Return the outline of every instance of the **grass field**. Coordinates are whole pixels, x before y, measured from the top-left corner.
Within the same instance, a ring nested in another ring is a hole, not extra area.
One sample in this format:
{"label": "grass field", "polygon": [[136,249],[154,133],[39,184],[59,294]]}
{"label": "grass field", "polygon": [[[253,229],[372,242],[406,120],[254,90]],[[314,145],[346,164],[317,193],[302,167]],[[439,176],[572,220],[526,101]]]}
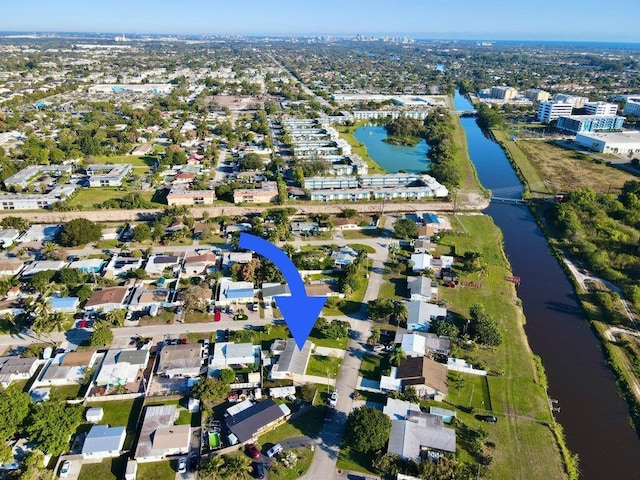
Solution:
{"label": "grass field", "polygon": [[290,438],[305,436],[315,438],[322,428],[327,406],[318,406],[316,407],[311,407],[302,414],[295,415],[287,422],[264,434],[259,437],[259,442],[261,445],[274,444]]}
{"label": "grass field", "polygon": [[381,229],[377,228],[376,229],[358,230],[343,230],[342,233],[343,238],[347,240],[355,240],[364,239],[379,238],[381,234]]}
{"label": "grass field", "polygon": [[[530,192],[535,195],[537,193],[547,194],[552,193],[537,170],[529,159],[529,155],[520,148],[526,142],[520,141],[516,142],[512,140],[506,132],[502,130],[491,130],[494,136],[507,152],[509,157],[513,160],[525,181]],[[531,143],[535,143],[535,148],[543,142],[536,141]]]}
{"label": "grass field", "polygon": [[[78,480],[119,480],[123,478],[128,456],[124,455],[111,459],[112,458],[104,459],[101,463],[89,464],[85,464],[83,465],[79,475]],[[138,473],[138,478],[142,478]],[[167,479],[171,477],[163,477]]]}
{"label": "grass field", "polygon": [[[519,140],[518,145],[529,161],[534,172],[545,181],[551,193],[571,191],[581,187],[588,187],[598,192],[619,192],[626,181],[638,179],[633,175],[601,163],[597,163],[587,155],[560,147],[551,142]],[[529,182],[528,176],[535,173],[525,173]]]}
{"label": "grass field", "polygon": [[[126,190],[122,190],[118,187],[97,187],[95,188],[87,188],[78,190],[69,201],[69,206],[77,206],[85,208],[96,208],[104,202],[108,200],[122,198],[132,192]],[[153,191],[143,191],[141,192],[135,192],[140,194],[142,198],[151,201],[155,192]],[[159,203],[155,206],[167,206]]]}
{"label": "grass field", "polygon": [[[551,420],[544,389],[535,382],[535,367],[523,328],[524,320],[521,309],[516,306],[517,300],[515,287],[503,279],[512,273],[501,247],[503,235],[488,216],[468,216],[460,218],[470,235],[445,235],[440,243],[454,248],[458,256],[469,250],[478,251],[481,255],[481,261],[487,265],[486,272],[480,279],[477,274],[461,276],[461,280],[481,281],[481,289],[441,289],[440,298],[447,301],[451,312],[464,318],[468,316],[469,308],[476,302],[482,303],[489,314],[500,322],[502,328],[503,344],[496,348],[477,347],[461,352],[461,356],[479,362],[495,375],[488,377],[488,393],[475,391],[484,388],[477,379],[461,375],[462,383],[450,385],[450,401],[457,400],[462,407],[472,406],[479,408],[490,400],[493,412],[499,419],[498,424],[482,426],[490,433],[489,440],[497,445],[492,453],[494,461],[490,469],[493,478],[517,478],[540,479],[565,477],[560,454],[550,429],[543,423]],[[459,412],[459,418],[474,428],[479,427],[477,420],[470,414]]]}
{"label": "grass field", "polygon": [[388,355],[382,356],[371,354],[367,354],[363,357],[360,369],[360,374],[363,378],[371,380],[379,380],[384,370],[390,367]]}
{"label": "grass field", "polygon": [[368,171],[369,174],[377,174],[386,173],[386,171],[379,166],[368,154],[367,148],[354,137],[354,133],[364,122],[360,122],[353,126],[338,126],[336,127],[340,135],[340,137],[347,141],[352,147],[352,152],[362,157],[367,163],[369,168]]}
{"label": "grass field", "polygon": [[[127,434],[125,442],[125,448],[131,448],[137,428],[137,423],[142,409],[143,399],[139,399],[118,401],[98,402],[89,404],[90,407],[98,407],[103,408],[103,418],[98,424],[106,424],[112,426],[126,426]],[[88,429],[84,423],[81,427]]]}
{"label": "grass field", "polygon": [[455,165],[459,170],[462,178],[460,188],[459,195],[464,196],[465,193],[483,194],[484,190],[478,180],[475,169],[469,157],[468,152],[466,137],[463,129],[458,118],[454,118],[453,125],[454,123],[453,139],[457,149],[455,156]]}
{"label": "grass field", "polygon": [[334,379],[337,378],[342,362],[342,358],[327,356],[311,355],[306,372],[307,375],[311,375],[323,377],[329,376]]}
{"label": "grass field", "polygon": [[[174,479],[176,475],[176,470],[172,464],[178,463],[176,461],[161,461],[163,462],[143,463],[138,464],[136,480],[149,480]],[[97,477],[91,480],[98,480]]]}
{"label": "grass field", "polygon": [[[348,315],[359,311],[362,306],[362,301],[368,284],[368,280],[363,282],[361,286],[346,299],[340,299],[336,307],[332,308],[325,306],[322,311],[322,315],[326,317],[345,315]],[[372,265],[372,260],[368,259],[367,262],[366,272],[362,273],[368,275]]]}

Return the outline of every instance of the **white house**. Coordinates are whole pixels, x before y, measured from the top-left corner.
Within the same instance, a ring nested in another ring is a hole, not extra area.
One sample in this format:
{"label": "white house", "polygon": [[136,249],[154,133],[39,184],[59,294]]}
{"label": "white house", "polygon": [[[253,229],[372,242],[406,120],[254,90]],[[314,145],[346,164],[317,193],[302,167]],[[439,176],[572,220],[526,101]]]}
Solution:
{"label": "white house", "polygon": [[67,352],[57,355],[46,364],[33,386],[33,388],[47,386],[58,386],[80,384],[84,382],[87,370],[93,367],[97,358],[97,352],[90,350],[77,352]]}
{"label": "white house", "polygon": [[187,454],[190,450],[191,430],[190,425],[173,425],[177,417],[177,405],[146,406],[143,421],[134,457],[140,463],[161,461],[171,456]]}
{"label": "white house", "polygon": [[430,322],[434,320],[447,318],[447,311],[446,309],[435,304],[419,301],[408,301],[407,306],[408,315],[407,322],[407,329],[410,331],[428,331]]}
{"label": "white house", "polygon": [[433,256],[427,253],[415,253],[417,254],[412,254],[410,259],[412,267],[412,272],[419,272],[431,268],[431,264]]}
{"label": "white house", "polygon": [[4,230],[0,230],[0,245],[2,248],[6,248],[12,245],[16,241],[20,234],[19,230],[13,229],[8,229]]}
{"label": "white house", "polygon": [[210,360],[210,368],[221,368],[259,363],[260,355],[260,346],[255,346],[250,343],[239,343],[239,344],[228,342],[216,342],[214,346],[214,352],[213,356]]}
{"label": "white house", "polygon": [[160,353],[160,358],[157,368],[157,374],[165,376],[169,378],[180,377],[188,377],[193,378],[197,377],[201,374],[202,362],[202,348],[200,344],[194,343],[190,344],[164,345]]}
{"label": "white house", "polygon": [[57,271],[64,267],[66,263],[62,261],[36,261],[26,266],[22,272],[22,277],[28,277],[33,275],[38,272],[52,270]]}
{"label": "white house", "polygon": [[[272,368],[270,374],[270,380],[290,378],[295,375],[304,375],[306,371],[312,351],[316,345],[307,339],[301,351],[298,348],[293,338],[289,338],[284,341],[284,347],[281,352],[276,363]],[[276,354],[275,344],[283,342],[280,340],[273,343],[271,351]]]}
{"label": "white house", "polygon": [[438,284],[430,278],[425,276],[419,276],[417,277],[408,277],[407,281],[410,294],[410,299],[416,301],[422,301],[426,302],[437,301],[438,297]]}
{"label": "white house", "polygon": [[254,285],[253,282],[235,282],[230,279],[224,278],[218,282],[218,290],[217,305],[226,305],[242,303],[249,303],[254,301],[255,295]]}
{"label": "white house", "polygon": [[123,448],[126,436],[126,427],[110,427],[107,425],[93,425],[85,438],[81,453],[84,459],[100,459],[116,457],[120,456],[121,452]]}
{"label": "white house", "polygon": [[27,358],[23,358],[16,356],[6,356],[4,357],[0,357],[0,386],[7,388],[13,381],[20,380],[26,380],[31,378],[37,369],[38,365],[38,359],[33,357]]}
{"label": "white house", "polygon": [[145,349],[111,349],[106,353],[95,381],[95,384],[100,387],[123,386],[136,380],[142,371],[146,368],[149,358],[149,350]]}
{"label": "white house", "polygon": [[148,275],[152,277],[157,277],[162,276],[165,271],[167,271],[172,274],[176,273],[179,270],[182,258],[176,255],[167,255],[155,254],[150,256],[145,267],[145,270]]}
{"label": "white house", "polygon": [[88,311],[90,310],[97,311],[107,312],[118,309],[124,308],[129,291],[129,287],[110,287],[93,292],[85,304],[84,309]]}

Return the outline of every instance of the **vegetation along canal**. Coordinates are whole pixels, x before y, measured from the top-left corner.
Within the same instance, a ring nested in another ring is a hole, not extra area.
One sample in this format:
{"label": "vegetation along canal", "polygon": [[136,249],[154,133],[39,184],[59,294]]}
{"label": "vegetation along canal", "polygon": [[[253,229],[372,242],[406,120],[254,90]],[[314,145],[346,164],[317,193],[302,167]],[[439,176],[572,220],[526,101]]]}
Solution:
{"label": "vegetation along canal", "polygon": [[[569,449],[578,454],[581,478],[597,480],[610,478],[625,479],[640,479],[640,440],[630,425],[627,406],[617,393],[613,375],[607,366],[598,341],[583,316],[573,288],[559,264],[550,251],[546,240],[528,209],[522,205],[492,204],[486,211],[504,234],[504,247],[516,276],[522,277],[522,284],[517,288],[527,320],[525,328],[532,351],[541,357],[548,379],[550,397],[557,399],[560,411],[553,413],[564,429]],[[469,154],[483,186],[492,190],[495,196],[519,198],[522,193],[522,186],[506,156],[498,144],[486,137],[473,118],[462,118],[461,122],[466,134]],[[473,108],[465,98],[456,93],[455,105],[458,110],[468,110]]]}

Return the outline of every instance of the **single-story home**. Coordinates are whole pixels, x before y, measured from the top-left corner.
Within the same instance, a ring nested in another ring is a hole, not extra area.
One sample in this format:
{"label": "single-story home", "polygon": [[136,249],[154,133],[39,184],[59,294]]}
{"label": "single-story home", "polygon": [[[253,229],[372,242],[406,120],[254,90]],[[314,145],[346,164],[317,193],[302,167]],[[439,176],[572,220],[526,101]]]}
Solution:
{"label": "single-story home", "polygon": [[285,339],[283,348],[282,346],[282,340],[277,340],[272,346],[271,351],[275,354],[279,353],[278,360],[272,368],[270,374],[270,379],[272,380],[289,378],[293,375],[304,375],[306,371],[311,354],[315,346],[313,342],[307,340],[301,350],[299,350],[293,338]]}
{"label": "single-story home", "polygon": [[188,377],[193,378],[198,377],[201,373],[202,363],[202,349],[201,344],[188,344],[164,345],[160,352],[160,358],[157,368],[157,374],[171,378],[178,377]]}
{"label": "single-story home", "polygon": [[436,249],[437,245],[429,240],[427,239],[419,239],[414,241],[413,247],[416,254],[426,253],[428,254]]}
{"label": "single-story home", "polygon": [[235,282],[229,279],[223,278],[218,282],[218,296],[216,304],[221,306],[233,304],[254,302],[255,298],[254,282]]}
{"label": "single-story home", "polygon": [[18,275],[24,266],[24,262],[17,260],[5,260],[0,262],[0,277],[8,276],[12,277]]}
{"label": "single-story home", "polygon": [[432,264],[433,256],[427,253],[415,253],[411,255],[410,260],[412,267],[411,267],[413,272],[419,272],[428,269],[432,269]]}
{"label": "single-story home", "polygon": [[172,274],[177,273],[180,267],[182,257],[175,255],[165,255],[157,254],[149,257],[145,269],[146,272],[149,276],[154,277],[162,276],[167,269]]}
{"label": "single-story home", "polygon": [[239,343],[239,344],[228,342],[216,342],[214,345],[214,352],[209,365],[210,369],[218,369],[227,367],[242,366],[253,364],[260,364],[261,348],[251,343]]}
{"label": "single-story home", "polygon": [[96,361],[98,353],[94,350],[88,350],[77,352],[66,352],[58,355],[50,360],[45,366],[34,384],[34,387],[47,386],[57,386],[79,384],[84,382],[87,370],[92,368]]}
{"label": "single-story home", "polygon": [[84,307],[85,310],[90,310],[106,312],[118,309],[125,308],[127,298],[129,291],[129,287],[110,287],[95,291],[88,299]]}
{"label": "single-story home", "polygon": [[249,400],[244,401],[228,409],[225,415],[225,422],[229,430],[236,438],[238,443],[244,443],[256,438],[258,435],[275,426],[290,416],[290,410],[285,404],[279,405],[275,403],[272,399],[268,399],[261,402],[253,403]]}
{"label": "single-story home", "polygon": [[97,258],[93,259],[88,259],[78,260],[74,261],[69,264],[68,268],[80,270],[81,272],[91,274],[95,273],[96,274],[100,273],[104,265],[104,260]]}
{"label": "single-story home", "polygon": [[13,381],[22,380],[27,380],[31,378],[37,369],[38,365],[38,359],[34,357],[23,358],[16,356],[7,356],[3,357],[0,357],[0,386],[7,388]]}
{"label": "single-story home", "polygon": [[95,384],[100,387],[119,386],[123,386],[136,380],[142,371],[146,368],[149,358],[149,350],[145,349],[110,349],[106,353],[97,376],[95,380]]}
{"label": "single-story home", "polygon": [[20,232],[16,229],[5,229],[0,231],[0,247],[5,248],[10,247],[16,241],[20,234]]}
{"label": "single-story home", "polygon": [[36,261],[26,266],[22,272],[22,277],[29,277],[39,272],[44,271],[57,271],[63,268],[67,264],[62,261],[49,260],[51,261]]}
{"label": "single-story home", "polygon": [[403,459],[419,462],[426,459],[436,459],[446,453],[456,453],[456,431],[451,428],[444,427],[441,417],[419,412],[410,411],[406,419],[398,419],[392,420],[392,424],[387,453],[391,455],[395,455]]}
{"label": "single-story home", "polygon": [[129,272],[142,268],[143,262],[142,258],[120,256],[118,255],[114,255],[105,268],[103,276],[110,279],[125,275]]}
{"label": "single-story home", "polygon": [[420,397],[433,399],[437,401],[442,401],[446,396],[448,392],[447,379],[447,366],[426,357],[414,357],[403,360],[397,368],[396,374],[396,378],[401,381],[402,390],[409,386],[413,386]]}
{"label": "single-story home", "polygon": [[32,225],[16,240],[21,243],[42,242],[54,241],[62,227],[62,225]]}
{"label": "single-story home", "polygon": [[183,264],[183,272],[188,275],[205,275],[216,266],[217,260],[217,256],[213,253],[203,253],[205,254],[187,255]]}
{"label": "single-story home", "polygon": [[99,459],[116,457],[120,456],[121,452],[123,448],[126,436],[126,428],[122,426],[120,427],[109,427],[109,425],[93,425],[86,436],[81,452],[84,459]]}
{"label": "single-story home", "polygon": [[438,300],[438,283],[426,276],[419,276],[417,277],[408,277],[407,283],[410,294],[410,299],[416,301],[433,302]]}
{"label": "single-story home", "polygon": [[127,308],[131,311],[142,311],[148,309],[153,305],[164,306],[168,306],[168,301],[171,291],[166,288],[157,288],[149,291],[144,285],[138,285],[133,290],[130,301]]}
{"label": "single-story home", "polygon": [[227,253],[224,253],[222,257],[222,268],[225,269],[231,268],[235,263],[245,264],[250,262],[252,260],[253,256],[252,252],[231,252]]}
{"label": "single-story home", "polygon": [[273,301],[275,296],[290,296],[291,294],[288,284],[272,283],[264,283],[261,290],[263,301],[268,303]]}
{"label": "single-story home", "polygon": [[413,403],[407,401],[396,399],[391,398],[387,398],[386,404],[383,408],[383,413],[388,416],[391,420],[402,419],[406,419],[410,412],[420,412],[421,410],[419,404]]}
{"label": "single-story home", "polygon": [[447,318],[447,310],[444,308],[432,303],[412,300],[407,302],[407,329],[410,331],[428,331],[430,323],[435,320],[443,320]]}
{"label": "single-story home", "polygon": [[170,456],[187,454],[190,450],[191,430],[190,425],[173,425],[177,417],[177,405],[146,406],[143,421],[134,457],[140,463],[161,461]]}
{"label": "single-story home", "polygon": [[332,253],[331,258],[334,262],[334,266],[341,269],[355,261],[358,255],[358,252],[347,246],[345,246]]}
{"label": "single-story home", "polygon": [[451,344],[450,340],[448,338],[440,337],[436,334],[420,332],[404,333],[401,338],[401,347],[408,357],[420,357],[424,356],[430,352],[446,355],[450,352]]}

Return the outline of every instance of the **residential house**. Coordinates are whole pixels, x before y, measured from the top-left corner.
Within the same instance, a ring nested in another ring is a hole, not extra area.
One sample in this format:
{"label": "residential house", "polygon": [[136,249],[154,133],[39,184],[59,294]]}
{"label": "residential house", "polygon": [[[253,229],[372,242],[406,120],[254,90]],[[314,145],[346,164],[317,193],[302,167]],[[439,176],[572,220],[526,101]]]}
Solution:
{"label": "residential house", "polygon": [[182,257],[177,255],[169,255],[155,254],[150,256],[145,267],[146,273],[151,277],[157,277],[161,276],[165,273],[172,275],[176,274],[179,271]]}
{"label": "residential house", "polygon": [[104,262],[102,259],[97,258],[93,259],[88,259],[72,261],[67,268],[77,269],[84,273],[91,274],[99,274],[104,266]]}
{"label": "residential house", "polygon": [[75,313],[79,306],[80,302],[79,297],[51,297],[49,300],[52,308],[55,312],[68,313]]}
{"label": "residential house", "polygon": [[413,249],[414,247],[414,253],[418,254],[423,253],[429,253],[435,250],[437,246],[436,244],[427,239],[418,239],[414,241]]}
{"label": "residential house", "polygon": [[418,462],[427,459],[435,460],[446,453],[456,453],[456,431],[451,428],[444,427],[441,417],[419,412],[409,412],[407,419],[393,419],[387,451],[388,455],[394,455],[406,460],[410,460]]}
{"label": "residential house", "polygon": [[407,280],[408,287],[410,294],[410,299],[414,301],[433,302],[438,300],[438,284],[429,277],[423,276],[416,277],[408,277]]}
{"label": "residential house", "polygon": [[148,406],[145,410],[143,422],[134,456],[134,459],[140,463],[161,461],[171,456],[187,454],[190,450],[191,430],[190,425],[173,425],[177,417],[177,405],[162,405],[158,406]]}
{"label": "residential house", "polygon": [[225,415],[225,422],[231,434],[235,436],[237,442],[244,443],[257,438],[259,434],[263,433],[269,429],[274,427],[290,416],[290,410],[285,404],[279,405],[275,403],[271,398],[260,402],[252,404],[249,400],[243,402],[228,409]]}
{"label": "residential house", "polygon": [[432,264],[433,256],[427,253],[415,253],[410,256],[411,267],[413,272],[420,272],[432,268]]}
{"label": "residential house", "polygon": [[450,423],[457,415],[455,411],[438,407],[431,406],[428,413],[440,417],[444,423]]}
{"label": "residential house", "polygon": [[16,356],[5,356],[0,358],[0,386],[7,388],[13,381],[26,380],[30,379],[38,368],[38,359],[34,357],[23,358]]}
{"label": "residential house", "polygon": [[355,261],[358,255],[358,252],[347,246],[345,246],[332,253],[331,258],[334,262],[334,266],[339,269],[343,269],[345,266],[349,265]]}
{"label": "residential house", "polygon": [[138,156],[142,156],[150,154],[153,150],[153,145],[149,143],[145,143],[136,146],[131,150],[130,155]]}
{"label": "residential house", "polygon": [[216,342],[214,346],[214,353],[209,364],[211,374],[211,370],[223,368],[241,367],[253,364],[260,364],[261,347],[248,343]]}
{"label": "residential house", "polygon": [[93,292],[85,304],[84,309],[90,311],[88,310],[107,312],[118,309],[125,308],[126,304],[126,299],[129,292],[129,287],[109,287]]}
{"label": "residential house", "polygon": [[276,340],[270,349],[274,354],[279,353],[278,359],[271,369],[270,376],[271,380],[291,378],[296,375],[301,376],[305,374],[311,354],[316,345],[307,339],[301,351],[297,346],[293,338],[283,340]]}
{"label": "residential house", "polygon": [[407,302],[407,329],[410,331],[428,331],[431,321],[438,320],[443,320],[447,318],[447,310],[444,308],[432,303],[411,300]]}
{"label": "residential house", "polygon": [[110,228],[106,228],[102,229],[101,236],[101,240],[118,240],[120,236],[120,228],[118,227],[108,227]]}
{"label": "residential house", "polygon": [[62,225],[32,225],[16,240],[21,243],[44,242],[54,241],[62,227]]}
{"label": "residential house", "polygon": [[205,275],[214,270],[217,263],[217,256],[213,253],[209,252],[207,253],[188,255],[185,259],[183,265],[183,272],[189,276],[200,275]]}
{"label": "residential house", "polygon": [[142,268],[143,261],[142,258],[128,257],[126,256],[114,255],[105,268],[104,277],[110,279],[122,276],[126,276],[128,272]]}
{"label": "residential house", "polygon": [[12,277],[18,275],[22,269],[24,265],[23,261],[15,260],[4,260],[0,262],[0,277],[4,277],[8,276]]}
{"label": "residential house", "polygon": [[20,235],[19,231],[15,229],[7,229],[5,230],[0,230],[0,247],[7,248],[11,246],[17,239]]}
{"label": "residential house", "polygon": [[126,427],[109,427],[109,425],[93,425],[87,434],[85,438],[81,453],[85,460],[111,458],[120,456],[123,448],[126,437]]}
{"label": "residential house", "polygon": [[22,271],[21,276],[24,277],[29,277],[39,272],[44,271],[57,271],[63,268],[67,264],[62,261],[35,261],[25,267]]}
{"label": "residential house", "polygon": [[157,368],[157,374],[165,376],[169,378],[182,377],[196,378],[201,374],[202,364],[202,348],[200,344],[187,344],[165,345],[160,352],[160,358]]}
{"label": "residential house", "polygon": [[388,416],[391,420],[406,419],[410,412],[421,412],[420,405],[406,401],[392,398],[387,398],[386,404],[383,408],[383,413]]}
{"label": "residential house", "polygon": [[228,269],[236,263],[244,264],[249,263],[252,259],[254,255],[250,252],[229,252],[224,254],[222,258],[222,269]]}
{"label": "residential house", "polygon": [[34,383],[33,388],[52,386],[58,386],[80,384],[84,382],[87,370],[93,367],[97,358],[97,353],[94,349],[80,352],[67,352],[60,354],[49,360]]}
{"label": "residential house", "polygon": [[261,291],[263,300],[265,303],[269,303],[273,302],[275,297],[280,296],[290,296],[291,294],[288,284],[272,283],[263,283]]}
{"label": "residential house", "polygon": [[290,226],[291,232],[294,234],[313,234],[317,233],[320,225],[316,222],[312,222],[299,221],[295,222],[292,222]]}
{"label": "residential house", "polygon": [[133,290],[130,301],[127,308],[131,311],[143,311],[152,307],[152,305],[161,306],[169,306],[169,299],[171,291],[166,288],[157,288],[149,291],[144,285],[138,285]]}
{"label": "residential house", "polygon": [[405,359],[397,369],[397,373],[396,378],[401,379],[402,388],[406,389],[407,385],[415,388],[417,393],[420,397],[433,399],[441,402],[446,396],[448,392],[447,379],[447,366],[425,357],[415,357]]}
{"label": "residential house", "polygon": [[217,305],[244,304],[253,302],[255,298],[255,291],[253,286],[253,282],[235,282],[229,279],[223,278],[218,282],[218,297],[216,303]]}
{"label": "residential house", "polygon": [[438,335],[431,333],[416,332],[412,333],[406,333],[402,335],[401,346],[402,350],[406,353],[408,357],[421,357],[426,355],[430,352],[432,352],[443,355],[449,355],[451,342],[448,338],[440,337]]}
{"label": "residential house", "polygon": [[107,351],[101,365],[97,376],[94,383],[99,387],[124,386],[135,381],[140,377],[141,373],[147,366],[150,352],[146,349],[139,349],[130,348],[128,349],[111,349]]}

